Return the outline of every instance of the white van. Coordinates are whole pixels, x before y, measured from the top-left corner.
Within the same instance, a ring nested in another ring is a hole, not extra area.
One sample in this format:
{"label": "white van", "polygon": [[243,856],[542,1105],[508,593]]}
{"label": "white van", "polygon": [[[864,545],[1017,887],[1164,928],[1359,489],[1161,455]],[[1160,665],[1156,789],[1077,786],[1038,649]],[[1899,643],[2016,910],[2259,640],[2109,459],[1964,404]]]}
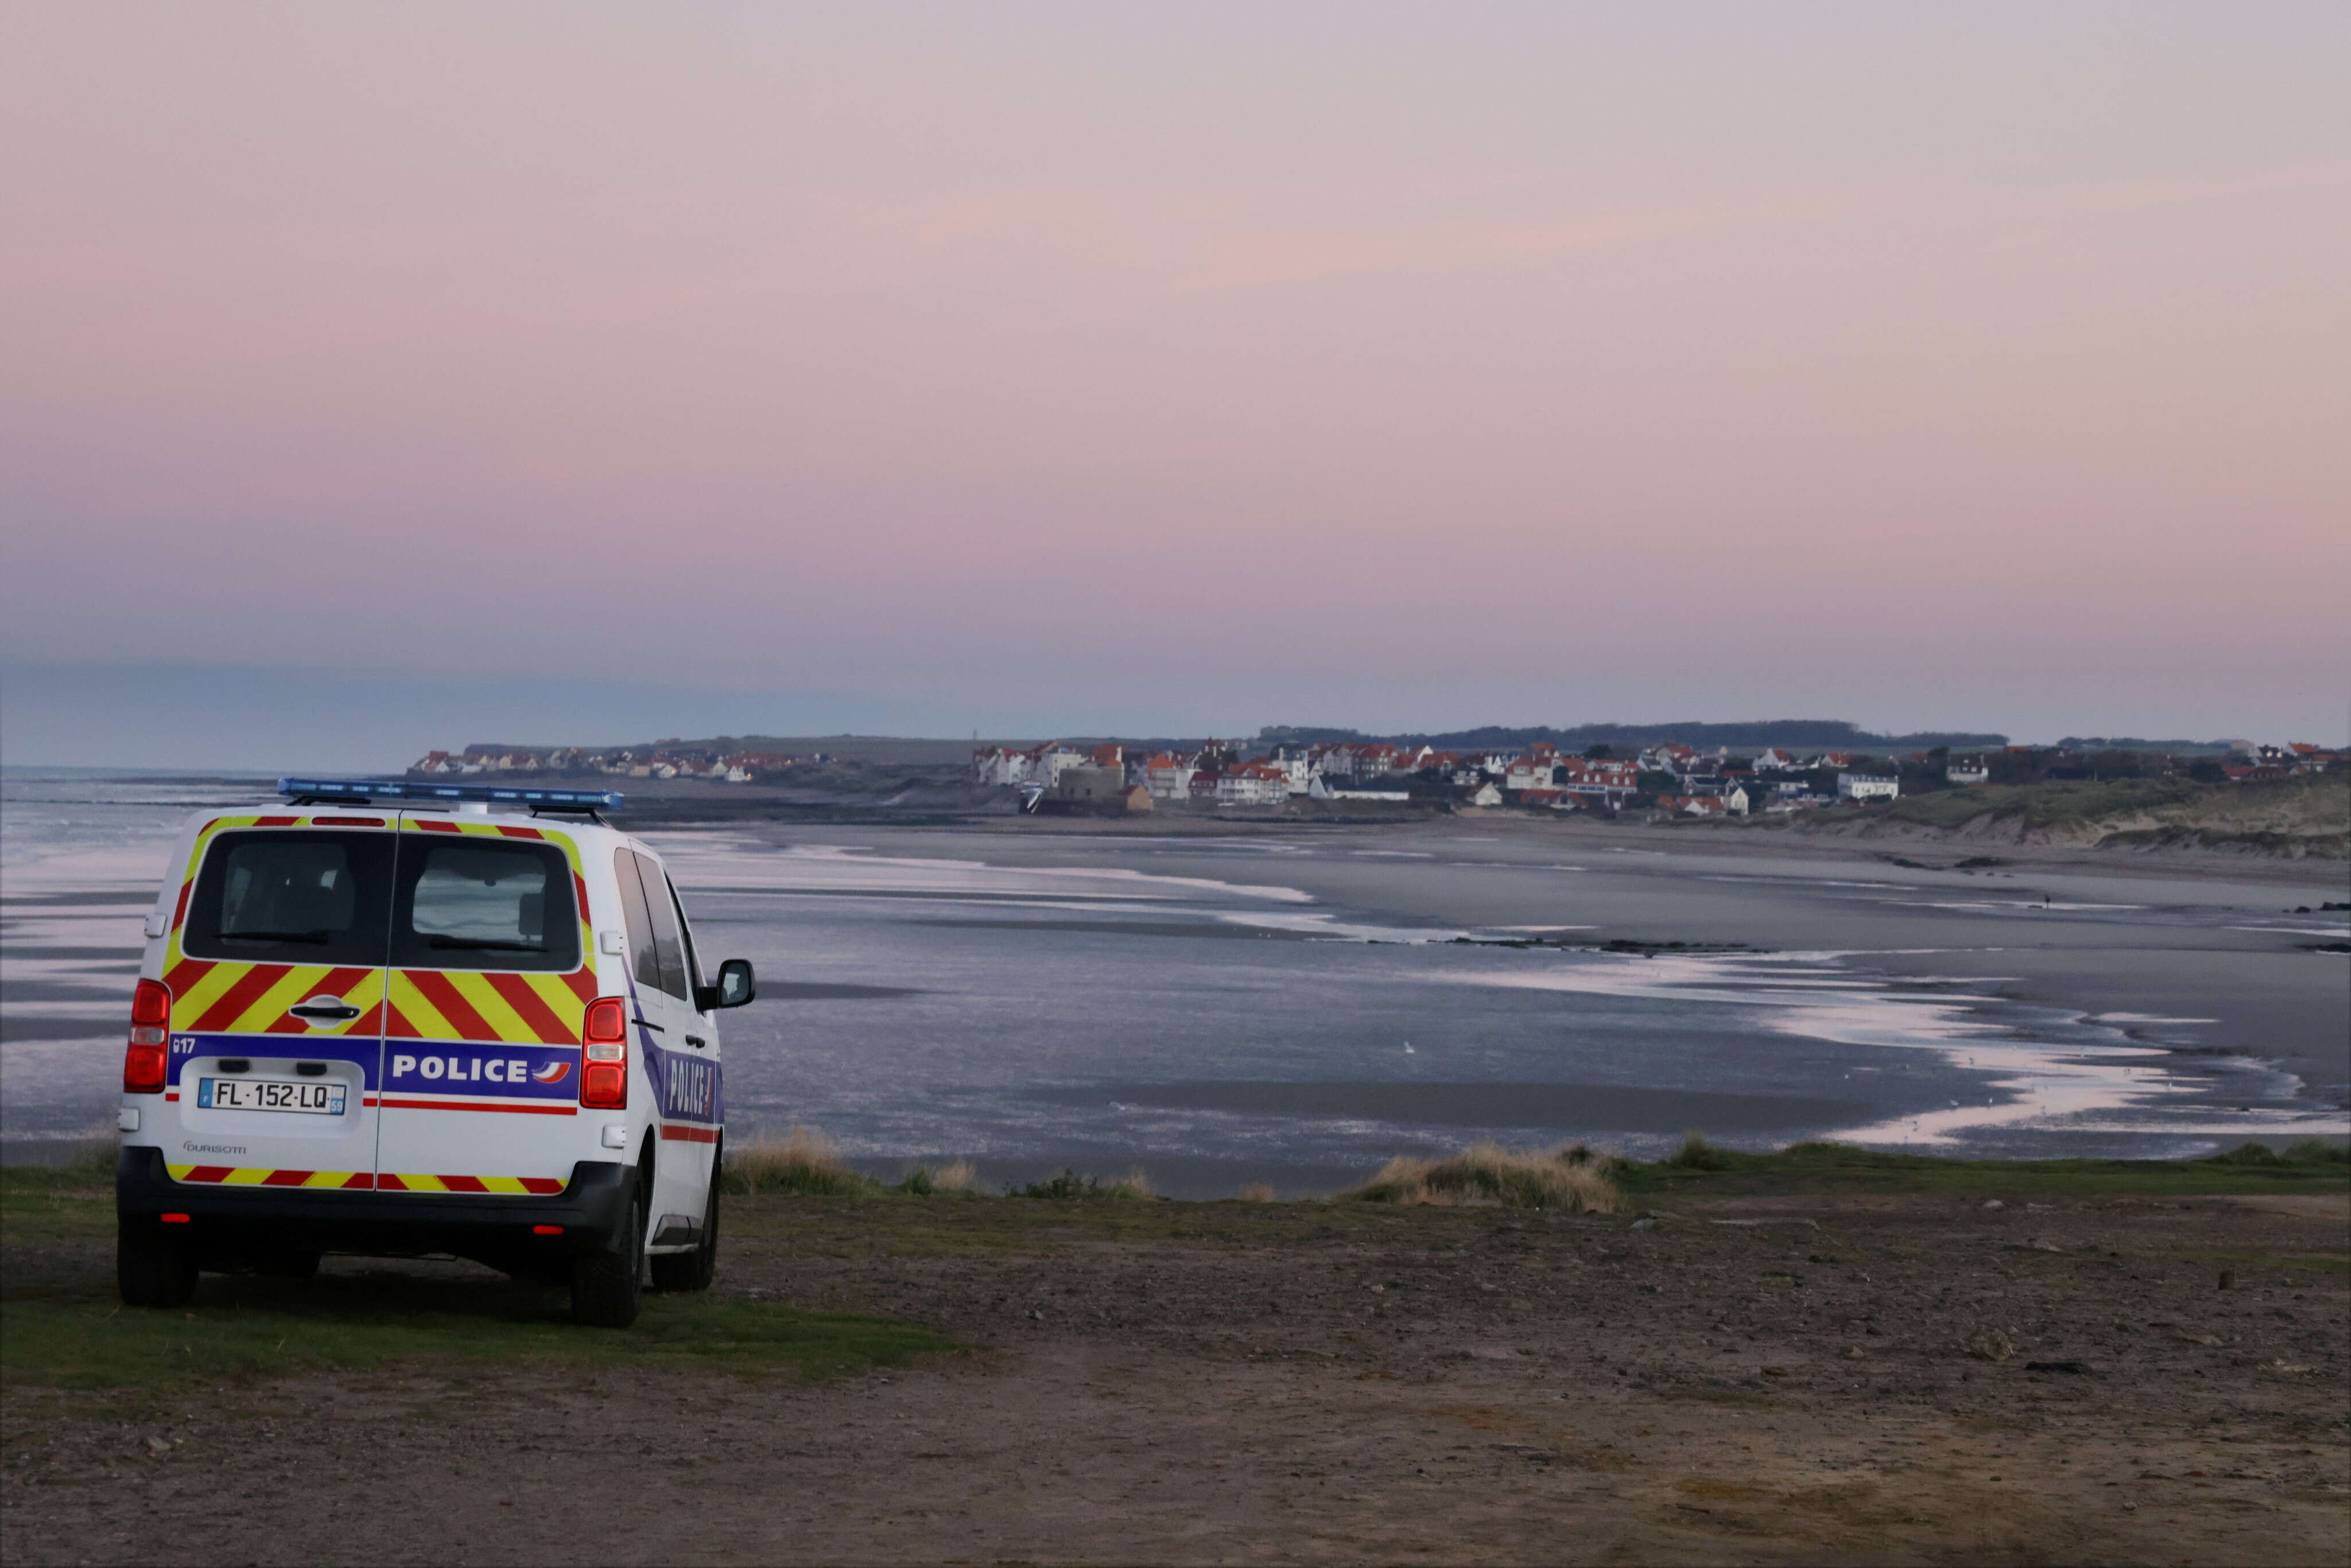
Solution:
{"label": "white van", "polygon": [[716,1013],[755,998],[751,965],[731,958],[705,982],[683,905],[653,851],[601,821],[621,797],[602,793],[413,783],[281,779],[286,807],[200,813],[185,826],[147,931],[124,1065],[118,1178],[118,1282],[125,1303],[168,1308],[189,1301],[199,1270],[248,1268],[307,1276],[324,1252],[462,1255],[527,1280],[569,1284],[577,1321],[616,1327],[634,1321],[646,1270],[658,1289],[705,1289],[716,1260],[725,1105]]}

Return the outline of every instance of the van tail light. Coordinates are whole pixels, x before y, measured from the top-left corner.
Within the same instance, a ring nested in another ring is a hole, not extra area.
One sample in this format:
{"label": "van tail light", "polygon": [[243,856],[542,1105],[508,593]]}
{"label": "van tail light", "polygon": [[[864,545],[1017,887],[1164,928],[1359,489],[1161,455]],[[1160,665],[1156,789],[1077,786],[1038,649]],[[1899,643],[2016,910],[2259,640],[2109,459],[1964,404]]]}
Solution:
{"label": "van tail light", "polygon": [[123,1066],[123,1086],[125,1092],[159,1092],[164,1090],[167,1073],[168,1029],[172,998],[169,988],[157,979],[142,979],[138,982],[131,1008],[131,1022]]}
{"label": "van tail light", "polygon": [[583,1059],[578,1102],[583,1106],[596,1109],[617,1110],[626,1108],[628,1085],[627,1030],[629,1009],[626,998],[608,997],[592,1000],[587,1009],[583,1039]]}

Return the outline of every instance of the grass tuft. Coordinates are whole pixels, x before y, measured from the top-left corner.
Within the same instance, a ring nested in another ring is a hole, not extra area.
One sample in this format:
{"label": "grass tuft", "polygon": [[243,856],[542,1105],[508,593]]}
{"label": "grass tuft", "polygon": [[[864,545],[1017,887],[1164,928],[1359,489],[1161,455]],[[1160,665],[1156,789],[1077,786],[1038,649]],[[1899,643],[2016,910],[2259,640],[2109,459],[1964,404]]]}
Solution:
{"label": "grass tuft", "polygon": [[874,1184],[843,1162],[833,1140],[815,1129],[794,1124],[780,1140],[758,1140],[726,1150],[724,1190],[731,1194],[787,1193],[806,1196],[841,1196],[862,1192]]}
{"label": "grass tuft", "polygon": [[1047,1179],[1016,1187],[1007,1185],[1006,1196],[1057,1201],[1127,1200],[1149,1199],[1155,1197],[1146,1176],[1139,1169],[1107,1183],[1092,1175],[1081,1176],[1069,1167]]}
{"label": "grass tuft", "polygon": [[75,1141],[71,1154],[61,1165],[61,1168],[80,1172],[94,1172],[112,1176],[118,1166],[120,1155],[120,1136],[111,1127],[101,1127]]}
{"label": "grass tuft", "polygon": [[938,1166],[918,1166],[909,1171],[895,1189],[909,1196],[925,1197],[942,1195],[969,1195],[975,1190],[977,1172],[970,1161],[957,1160]]}
{"label": "grass tuft", "polygon": [[1572,1161],[1573,1148],[1548,1155],[1481,1142],[1440,1161],[1404,1157],[1392,1160],[1363,1186],[1340,1196],[1345,1198],[1374,1203],[1448,1205],[1490,1203],[1511,1207],[1582,1212],[1612,1212],[1621,1200],[1614,1185],[1593,1166],[1588,1149],[1582,1161]]}
{"label": "grass tuft", "polygon": [[1732,1168],[1733,1161],[1729,1152],[1712,1144],[1696,1128],[1685,1132],[1683,1145],[1662,1163],[1687,1170],[1701,1171],[1723,1171]]}
{"label": "grass tuft", "polygon": [[1276,1200],[1276,1191],[1270,1184],[1260,1182],[1249,1184],[1241,1188],[1238,1196],[1240,1201],[1257,1203],[1269,1203]]}

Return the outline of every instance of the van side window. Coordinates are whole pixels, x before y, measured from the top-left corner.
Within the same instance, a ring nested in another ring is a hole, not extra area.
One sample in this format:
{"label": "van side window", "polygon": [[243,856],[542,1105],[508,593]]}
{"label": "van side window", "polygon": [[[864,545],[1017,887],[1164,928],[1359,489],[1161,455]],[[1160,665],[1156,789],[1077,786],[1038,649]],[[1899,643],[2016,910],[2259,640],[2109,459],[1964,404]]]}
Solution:
{"label": "van side window", "polygon": [[653,928],[647,909],[645,893],[638,871],[638,858],[625,847],[614,850],[614,868],[620,887],[631,956],[631,970],[638,987],[663,989]]}
{"label": "van side window", "polygon": [[674,884],[668,884],[668,891],[676,913],[676,919],[683,943],[684,977],[687,983],[686,995],[690,1000],[695,992],[705,983],[700,969],[690,927],[684,912],[682,899],[678,897]]}
{"label": "van side window", "polygon": [[648,913],[659,969],[659,988],[674,998],[690,1000],[681,927],[674,900],[662,867],[644,856],[636,856],[638,873]]}

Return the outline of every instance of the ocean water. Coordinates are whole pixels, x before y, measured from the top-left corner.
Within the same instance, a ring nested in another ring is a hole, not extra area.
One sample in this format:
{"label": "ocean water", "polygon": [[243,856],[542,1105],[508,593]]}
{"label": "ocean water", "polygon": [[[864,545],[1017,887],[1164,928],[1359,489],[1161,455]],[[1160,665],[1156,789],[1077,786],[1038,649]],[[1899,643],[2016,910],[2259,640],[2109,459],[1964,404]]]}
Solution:
{"label": "ocean water", "polygon": [[[761,1001],[723,1020],[731,1136],[814,1125],[870,1169],[969,1157],[990,1181],[1023,1180],[1066,1166],[1109,1176],[1142,1168],[1163,1192],[1206,1197],[1263,1180],[1286,1192],[1332,1190],[1398,1154],[1437,1151],[1481,1137],[1656,1155],[1690,1128],[1746,1147],[1821,1137],[1970,1155],[2185,1155],[2243,1140],[2345,1132],[2345,1113],[2261,1053],[2212,1046],[2216,1019],[2196,1011],[2112,1010],[2030,998],[2001,969],[2013,925],[2102,952],[2195,937],[2263,961],[2295,926],[2228,907],[2177,906],[1970,884],[1964,894],[1834,865],[1740,871],[1669,857],[1558,856],[1541,843],[1399,830],[1242,839],[1037,838],[904,829],[837,828],[653,834],[684,892],[705,961],[747,956],[761,975]],[[5,773],[0,961],[0,1129],[14,1147],[84,1133],[109,1116],[139,935],[171,832],[193,807],[256,798],[249,779]],[[1716,942],[1725,921],[1786,939],[1655,956],[1495,945],[1536,931]]]}

